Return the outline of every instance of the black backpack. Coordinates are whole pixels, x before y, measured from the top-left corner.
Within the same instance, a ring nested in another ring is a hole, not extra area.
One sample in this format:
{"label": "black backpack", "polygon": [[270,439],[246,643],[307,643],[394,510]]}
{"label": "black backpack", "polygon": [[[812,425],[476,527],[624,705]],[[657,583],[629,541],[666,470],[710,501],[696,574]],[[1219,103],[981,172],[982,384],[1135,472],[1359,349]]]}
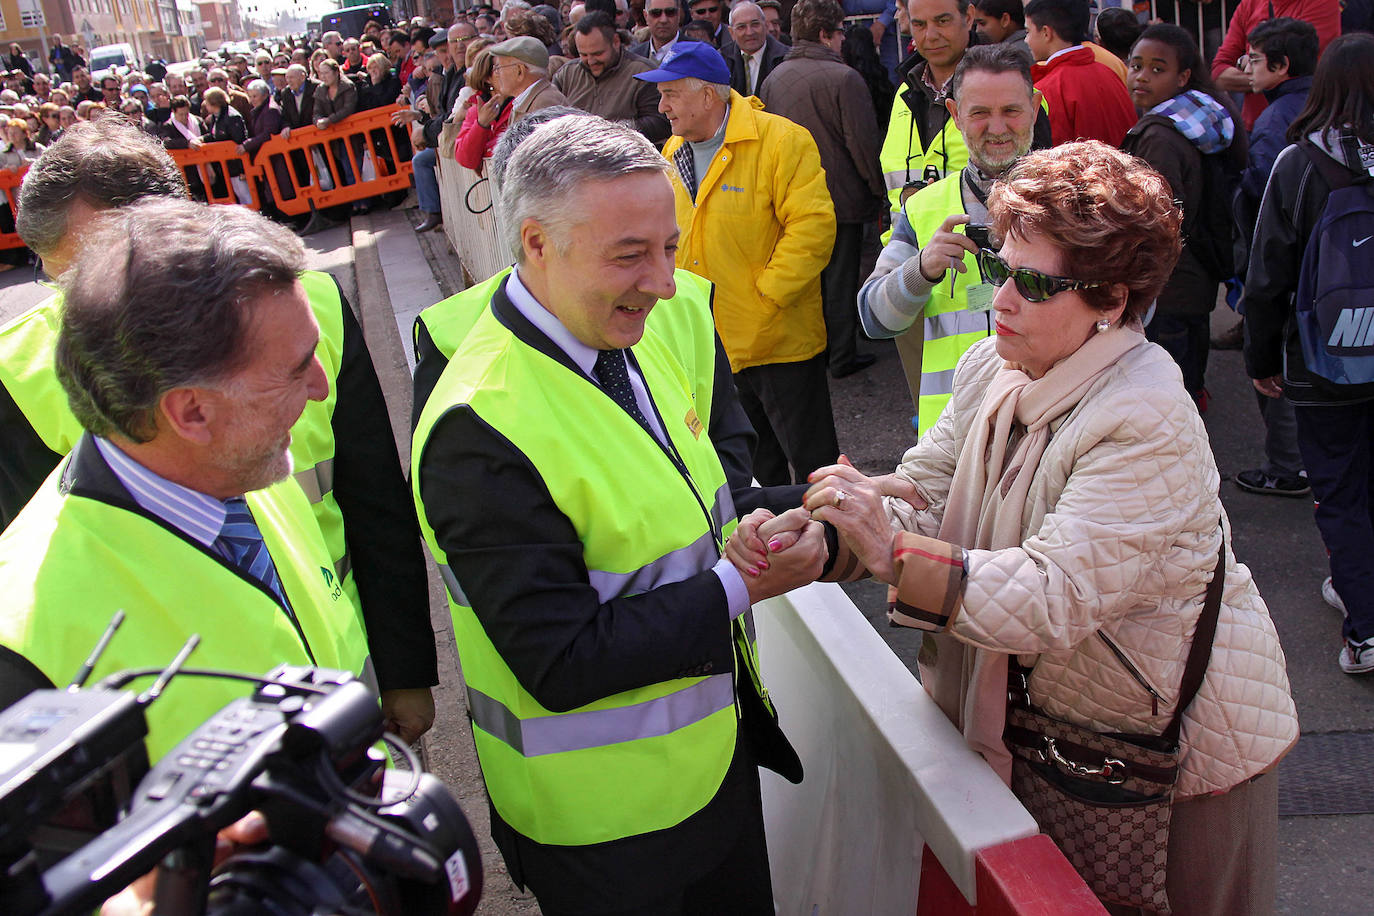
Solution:
{"label": "black backpack", "polygon": [[1185,214],[1185,244],[1198,259],[1210,279],[1219,283],[1226,282],[1236,275],[1237,263],[1235,248],[1238,236],[1232,213],[1233,200],[1240,184],[1240,172],[1227,161],[1230,149],[1202,156],[1202,193],[1197,213]]}

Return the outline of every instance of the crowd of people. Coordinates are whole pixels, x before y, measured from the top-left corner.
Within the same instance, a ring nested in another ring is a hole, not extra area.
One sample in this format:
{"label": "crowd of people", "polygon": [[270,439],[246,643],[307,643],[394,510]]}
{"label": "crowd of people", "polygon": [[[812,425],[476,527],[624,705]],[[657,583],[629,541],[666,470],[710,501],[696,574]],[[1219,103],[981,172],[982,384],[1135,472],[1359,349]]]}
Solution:
{"label": "crowd of people", "polygon": [[[1374,673],[1374,344],[1359,253],[1374,221],[1374,42],[1330,0],[1242,0],[1209,63],[1205,35],[1080,0],[735,0],[566,0],[559,8],[511,0],[462,12],[444,28],[425,21],[267,48],[173,73],[71,78],[7,90],[6,167],[26,169],[16,227],[60,292],[0,329],[0,524],[0,704],[75,670],[115,607],[139,608],[104,666],[146,667],[200,628],[208,665],[264,670],[283,660],[351,669],[377,689],[389,726],[411,740],[431,726],[437,669],[419,543],[427,544],[446,585],[494,836],[511,875],[549,913],[773,913],[757,768],[804,778],[783,726],[805,715],[763,685],[751,605],[808,583],[873,577],[889,586],[889,620],[924,631],[920,679],[938,706],[1035,815],[1114,913],[1265,914],[1274,908],[1279,762],[1299,737],[1282,648],[1249,568],[1237,560],[1205,425],[1209,314],[1225,300],[1244,316],[1241,344],[1266,430],[1265,465],[1236,476],[1246,491],[1316,499],[1316,522],[1332,559],[1322,597],[1345,613],[1337,664],[1349,675]],[[330,278],[304,270],[300,241],[264,216],[191,202],[198,188],[165,151],[229,139],[250,157],[272,136],[392,105],[413,166],[421,232],[442,225],[441,156],[489,178],[506,269],[420,313],[409,480],[401,472],[376,374],[352,310]],[[873,363],[856,345],[858,331],[896,342],[913,404],[916,442],[891,474],[865,475],[840,454],[828,383]],[[226,698],[177,684],[152,721],[155,757]],[[173,557],[177,574],[146,577],[146,556]]]}

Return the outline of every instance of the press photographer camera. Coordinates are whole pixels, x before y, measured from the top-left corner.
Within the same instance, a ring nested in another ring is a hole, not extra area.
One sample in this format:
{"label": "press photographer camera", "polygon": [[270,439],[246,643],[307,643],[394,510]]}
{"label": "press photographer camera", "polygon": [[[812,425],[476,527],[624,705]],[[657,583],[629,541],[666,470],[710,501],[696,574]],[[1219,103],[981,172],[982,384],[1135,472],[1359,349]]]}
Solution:
{"label": "press photographer camera", "polygon": [[[483,879],[479,848],[460,807],[438,779],[422,772],[412,750],[384,732],[376,695],[348,672],[282,665],[262,677],[179,668],[196,642],[194,638],[143,695],[120,689],[135,679],[160,673],[155,670],[124,671],[82,690],[95,656],[68,690],[36,690],[0,714],[0,901],[7,916],[85,914],[157,866],[155,907],[158,914],[394,914],[471,914],[477,906]],[[228,677],[257,683],[252,695],[235,700],[192,732],[128,790],[146,764],[144,711],[173,676]],[[54,865],[35,848],[34,835],[45,821],[95,784],[115,793],[122,818]],[[269,844],[239,851],[214,867],[216,835],[251,811],[260,811],[268,822]],[[398,750],[410,770],[386,769],[374,746],[380,739]],[[118,617],[97,648],[96,656],[118,624]]]}

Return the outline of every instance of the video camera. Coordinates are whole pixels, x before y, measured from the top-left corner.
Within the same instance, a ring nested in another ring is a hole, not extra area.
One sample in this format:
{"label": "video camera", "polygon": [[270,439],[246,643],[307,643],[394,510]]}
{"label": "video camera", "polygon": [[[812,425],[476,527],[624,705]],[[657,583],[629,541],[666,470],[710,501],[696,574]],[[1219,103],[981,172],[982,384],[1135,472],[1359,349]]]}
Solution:
{"label": "video camera", "polygon": [[[199,639],[193,636],[168,668],[121,671],[89,689],[80,689],[123,616],[118,614],[69,689],[35,691],[0,714],[0,896],[7,916],[86,914],[157,865],[155,908],[158,914],[351,914],[467,916],[475,910],[483,882],[480,851],[461,808],[438,779],[423,772],[412,750],[384,731],[374,692],[347,672],[281,665],[262,677],[180,668]],[[197,728],[144,775],[131,795],[127,789],[147,766],[145,709],[175,675],[242,679],[258,684],[252,695],[235,700]],[[122,819],[48,868],[32,837],[38,827],[95,784],[113,790]],[[266,817],[271,841],[214,864],[217,833],[255,809]],[[398,750],[411,770],[386,770],[374,746],[380,739]],[[142,695],[119,689],[138,677],[161,675]]]}

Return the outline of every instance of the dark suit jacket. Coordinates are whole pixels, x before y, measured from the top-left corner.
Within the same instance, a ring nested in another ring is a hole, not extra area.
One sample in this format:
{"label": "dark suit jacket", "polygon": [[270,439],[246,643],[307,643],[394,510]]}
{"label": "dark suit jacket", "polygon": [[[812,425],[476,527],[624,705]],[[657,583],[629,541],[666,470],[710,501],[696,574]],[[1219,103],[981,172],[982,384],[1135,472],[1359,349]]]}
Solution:
{"label": "dark suit jacket", "polygon": [[746,86],[747,76],[743,55],[738,45],[731,44],[729,48],[722,48],[722,54],[726,59],[731,75],[730,86],[742,95],[757,95],[765,79],[784,58],[790,49],[784,44],[768,35],[765,44],[759,53],[762,57],[756,82],[751,94]]}
{"label": "dark suit jacket", "polygon": [[280,107],[284,126],[294,129],[314,125],[314,95],[319,83],[307,78],[304,84],[300,103],[298,107],[295,95],[288,89],[282,90],[278,95],[278,103]]}
{"label": "dark suit jacket", "polygon": [[[507,440],[467,407],[455,407],[436,421],[418,469],[421,497],[436,537],[490,639],[517,677],[547,709],[567,710],[622,691],[688,675],[725,671],[735,662],[724,587],[711,569],[638,595],[615,598],[603,605],[588,583],[582,545],[570,520],[559,510],[537,469]],[[743,790],[756,760],[798,779],[801,763],[743,676],[739,692],[742,716],[736,759],[713,801],[674,828],[589,846],[548,846],[521,836],[492,811],[492,832],[516,881],[540,888],[542,903],[577,912],[609,901],[587,896],[612,885],[620,906],[642,905],[682,882],[683,857],[716,855],[739,835]],[[509,302],[503,283],[491,302],[496,317],[514,336],[583,378],[581,370]],[[742,513],[762,504],[781,510],[796,505],[799,488],[734,488],[737,511]],[[716,373],[716,389],[730,380],[728,363]]]}
{"label": "dark suit jacket", "polygon": [[[653,48],[652,39],[647,38],[642,42],[635,43],[629,46],[628,50],[633,54],[657,62],[653,55]],[[679,40],[682,34],[679,32]]]}

